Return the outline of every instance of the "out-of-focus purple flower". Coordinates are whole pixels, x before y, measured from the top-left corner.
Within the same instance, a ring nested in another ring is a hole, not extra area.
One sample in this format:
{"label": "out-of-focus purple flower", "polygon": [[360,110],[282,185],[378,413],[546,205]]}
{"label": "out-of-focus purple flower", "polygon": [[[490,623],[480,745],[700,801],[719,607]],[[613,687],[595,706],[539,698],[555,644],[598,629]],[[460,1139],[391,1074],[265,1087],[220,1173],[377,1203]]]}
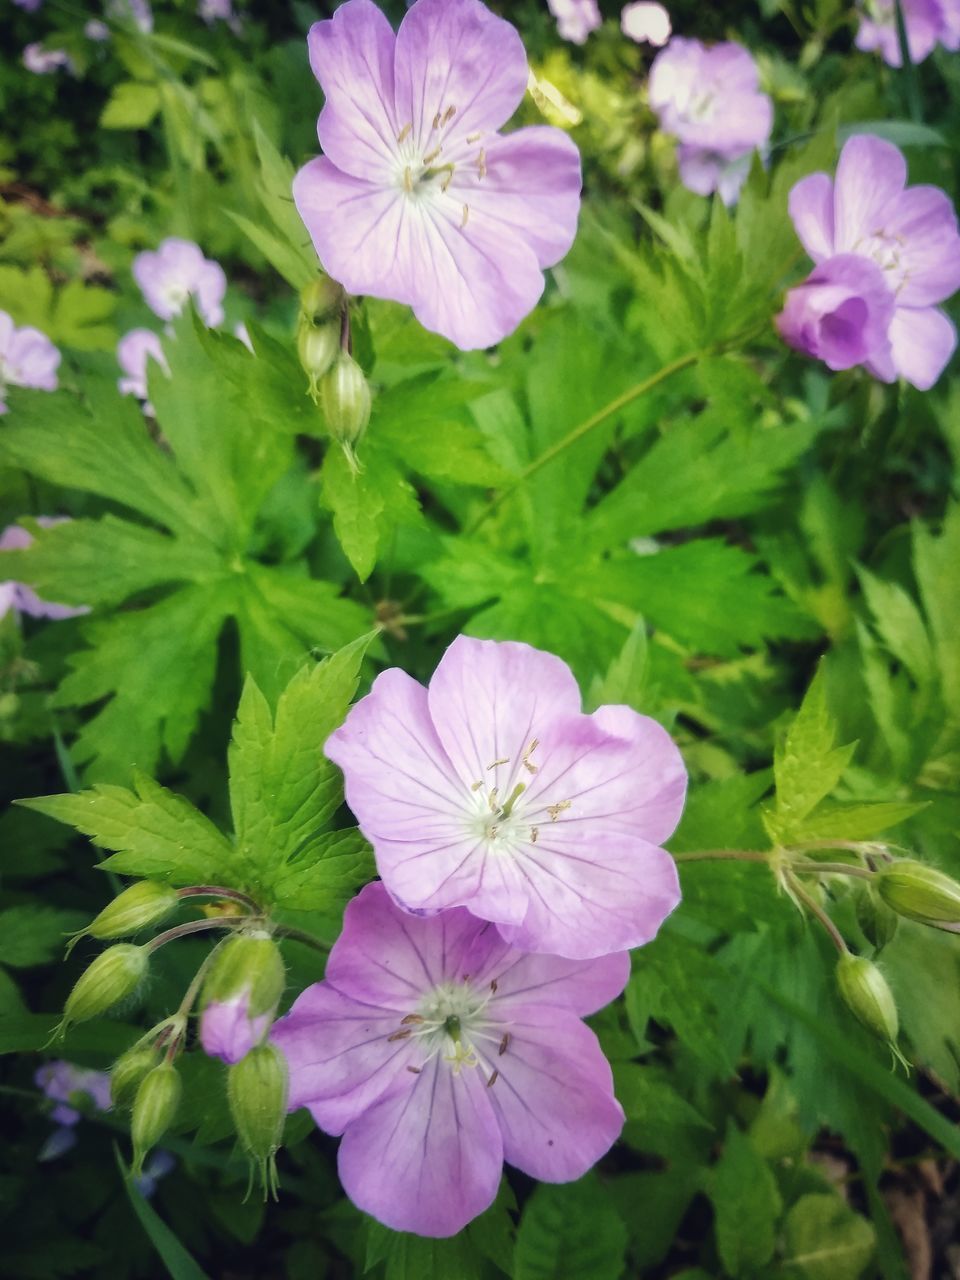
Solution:
{"label": "out-of-focus purple flower", "polygon": [[345,910],[343,932],[331,951],[324,980],[303,992],[271,1034],[290,1064],[289,1110],[306,1106],[327,1133],[343,1134],[338,1159],[341,1182],[354,1203],[391,1228],[437,1238],[453,1235],[491,1204],[497,1192],[504,1160],[541,1181],[564,1182],[579,1178],[607,1151],[622,1130],[623,1113],[613,1094],[611,1071],[597,1040],[580,1018],[603,1007],[622,991],[629,973],[629,956],[622,952],[583,962],[525,954],[510,947],[495,930],[459,908],[421,919],[401,913],[380,882],[367,885]]}
{"label": "out-of-focus purple flower", "polygon": [[596,0],[547,0],[548,7],[557,23],[558,34],[565,40],[580,45],[584,44],[591,32],[602,26],[602,18]]}
{"label": "out-of-focus purple flower", "polygon": [[180,314],[190,297],[194,298],[201,316],[207,325],[213,327],[222,323],[224,316],[222,303],[226,290],[226,276],[218,263],[205,257],[197,244],[178,238],[168,238],[161,243],[157,251],[143,251],[135,257],[132,268],[134,277],[151,309],[162,319],[169,320]]}
{"label": "out-of-focus purple flower", "polygon": [[239,35],[242,30],[242,21],[233,9],[232,0],[199,0],[198,9],[198,14],[209,26],[218,21],[224,21],[235,35]]}
{"label": "out-of-focus purple flower", "polygon": [[[16,581],[0,581],[0,618],[4,617],[10,610],[35,616],[58,620],[82,615],[89,612],[88,607],[73,607],[41,600],[30,587]],[[33,543],[33,536],[20,525],[10,525],[0,535],[0,550],[23,550]],[[42,527],[51,527],[65,522],[69,517],[36,516],[34,521]]]}
{"label": "out-of-focus purple flower", "polygon": [[44,0],[13,0],[14,4],[28,12],[37,12],[43,4]]}
{"label": "out-of-focus purple flower", "polygon": [[[867,52],[878,52],[888,65],[898,68],[902,65],[902,59],[894,0],[869,0],[859,7],[860,22],[855,41],[857,48]],[[950,28],[945,14],[946,4],[938,0],[900,0],[911,63],[919,63],[926,59],[943,36],[945,44],[950,38]],[[957,47],[947,43],[947,47]]]}
{"label": "out-of-focus purple flower", "polygon": [[[158,336],[151,330],[139,328],[126,333],[120,340],[117,349],[117,359],[125,375],[118,380],[118,388],[121,394],[132,394],[144,402],[148,400],[147,371],[148,361],[153,359],[169,377],[169,367]],[[146,412],[152,413],[152,407],[145,403]]]}
{"label": "out-of-focus purple flower", "polygon": [[249,993],[245,992],[231,999],[222,1001],[211,1000],[201,1015],[200,1039],[203,1049],[210,1056],[217,1057],[231,1065],[241,1060],[256,1044],[260,1043],[273,1018],[273,1010],[251,1018],[249,1011]]}
{"label": "out-of-focus purple flower", "polygon": [[725,203],[733,203],[749,170],[752,152],[765,149],[772,128],[773,112],[771,99],[760,91],[758,70],[748,50],[730,41],[709,48],[696,40],[677,37],[655,57],[649,77],[649,103],[658,116],[662,131],[675,135],[681,145],[678,154],[681,178],[689,188],[704,196],[717,189]]}
{"label": "out-of-focus purple flower", "polygon": [[675,861],[658,844],[673,832],[683,807],[687,772],[677,749],[662,726],[624,706],[607,706],[585,716],[575,676],[561,659],[519,643],[484,641],[460,635],[446,651],[427,689],[398,668],[382,673],[325,744],[325,753],[344,770],[347,801],[374,850],[380,875],[395,900],[413,912],[465,905],[478,918],[495,922],[506,941],[525,950],[588,958],[648,943],[680,899]]}
{"label": "out-of-focus purple flower", "polygon": [[87,21],[84,27],[84,35],[89,39],[96,42],[104,42],[110,38],[110,30],[107,24],[98,19],[92,19]]}
{"label": "out-of-focus purple flower", "polygon": [[107,17],[118,22],[130,23],[143,34],[149,34],[153,31],[154,19],[151,7],[148,0],[107,0],[105,11]]}
{"label": "out-of-focus purple flower", "polygon": [[861,363],[886,367],[890,361],[889,329],[895,308],[894,297],[879,266],[868,259],[852,254],[841,254],[822,262],[802,285],[789,291],[783,311],[777,319],[778,331],[790,346],[824,362],[833,370],[849,369]]}
{"label": "out-of-focus purple flower", "polygon": [[147,1160],[140,1176],[134,1180],[136,1188],[145,1199],[150,1199],[155,1192],[158,1182],[170,1173],[176,1165],[176,1159],[170,1152],[160,1149],[153,1152]]}
{"label": "out-of-focus purple flower", "polygon": [[8,312],[0,311],[0,414],[7,413],[7,406],[4,402],[6,388],[11,385],[50,391],[58,389],[57,371],[61,360],[60,352],[46,335],[37,329],[29,326],[17,328]]}
{"label": "out-of-focus purple flower", "polygon": [[406,14],[396,35],[372,0],[346,0],[330,19],[313,25],[308,37],[311,65],[326,95],[317,131],[324,155],[301,168],[294,181],[294,198],[325,269],[350,292],[392,299],[410,305],[420,322],[465,349],[488,347],[506,337],[535,305],[544,287],[543,270],[563,258],[575,236],[581,189],[579,153],[560,129],[537,125],[502,136],[498,132],[520,104],[528,81],[528,64],[518,32],[477,0],[418,0]]}
{"label": "out-of-focus purple flower", "polygon": [[74,1126],[80,1121],[81,1113],[69,1103],[76,1101],[78,1095],[86,1095],[97,1110],[106,1111],[111,1107],[109,1074],[103,1072],[81,1068],[64,1060],[56,1060],[44,1064],[35,1072],[34,1081],[48,1098],[56,1103],[50,1114],[52,1119],[60,1126]]}
{"label": "out-of-focus purple flower", "polygon": [[669,14],[663,5],[647,0],[635,0],[623,8],[621,15],[621,29],[624,35],[639,43],[648,43],[657,47],[665,45],[672,32],[672,26]]}
{"label": "out-of-focus purple flower", "polygon": [[35,74],[49,74],[61,68],[71,72],[75,69],[72,60],[67,52],[61,49],[45,49],[41,43],[35,41],[24,48],[22,59],[24,67],[29,71]]}
{"label": "out-of-focus purple flower", "polygon": [[871,374],[887,382],[899,376],[924,391],[936,382],[956,346],[956,332],[950,319],[936,306],[960,288],[960,239],[954,207],[945,193],[933,186],[906,187],[907,169],[904,157],[892,143],[869,135],[858,135],[846,141],[838,163],[835,181],[823,172],[810,175],[793,186],[788,207],[799,237],[815,263],[820,264],[837,255],[857,254],[880,268],[896,305],[889,326],[889,358],[874,356],[866,362]]}

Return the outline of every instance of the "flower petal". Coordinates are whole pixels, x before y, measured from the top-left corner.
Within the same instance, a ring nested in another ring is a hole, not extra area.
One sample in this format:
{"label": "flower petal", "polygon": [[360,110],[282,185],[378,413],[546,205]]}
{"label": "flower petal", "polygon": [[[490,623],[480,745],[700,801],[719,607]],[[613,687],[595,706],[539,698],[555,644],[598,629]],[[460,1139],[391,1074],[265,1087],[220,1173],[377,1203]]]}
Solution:
{"label": "flower petal", "polygon": [[326,981],[351,998],[395,1011],[395,1019],[414,1010],[422,995],[446,981],[479,971],[491,949],[501,949],[497,930],[459,908],[421,919],[402,911],[392,901],[382,882],[367,885],[346,907],[342,932],[331,952],[326,969]]}
{"label": "flower petal", "polygon": [[628,829],[641,832],[645,839],[657,843],[667,839],[676,828],[682,812],[686,793],[687,773],[681,754],[667,731],[656,721],[623,705],[608,705],[600,708],[590,717],[593,723],[631,748],[629,790],[620,813],[620,823]]}
{"label": "flower petal", "polygon": [[338,168],[353,177],[381,180],[392,172],[398,150],[396,121],[393,113],[395,36],[388,20],[372,0],[349,0],[337,8],[332,18],[313,24],[308,34],[310,65],[326,97],[318,122],[318,137],[326,157]]}
{"label": "flower petal", "polygon": [[835,184],[835,253],[856,252],[859,241],[871,237],[883,224],[883,215],[888,204],[902,193],[906,182],[906,161],[896,146],[873,135],[856,135],[848,140],[844,146],[837,166]]}
{"label": "flower petal", "polygon": [[928,390],[936,383],[950,359],[957,345],[957,332],[952,322],[942,310],[931,308],[897,308],[891,323],[889,333],[896,373],[921,391]]}
{"label": "flower petal", "polygon": [[505,1053],[479,1051],[488,1081],[495,1069],[498,1074],[486,1091],[503,1135],[504,1159],[531,1176],[547,1182],[569,1182],[582,1176],[608,1151],[621,1132],[625,1116],[614,1095],[612,1074],[595,1034],[572,1014],[560,1009],[521,1006],[511,1011],[510,1037]]}
{"label": "flower petal", "polygon": [[518,861],[528,882],[528,909],[521,925],[497,923],[500,933],[516,949],[587,959],[643,945],[654,937],[663,921],[680,902],[679,880],[673,859],[664,850],[635,837],[602,833],[585,839],[575,823],[559,823],[542,830],[537,845],[526,847]]}
{"label": "flower petal", "polygon": [[833,180],[825,173],[814,173],[802,179],[792,187],[789,197],[789,212],[798,236],[806,251],[816,264],[834,254],[834,199]]}
{"label": "flower petal", "polygon": [[394,1011],[356,1002],[324,981],[307,988],[296,1000],[289,1013],[274,1024],[270,1038],[284,1053],[289,1067],[288,1111],[307,1106],[319,1126],[328,1133],[338,1134],[389,1090],[408,1085],[415,1078],[406,1072],[406,1066],[417,1064],[417,1051],[408,1039],[389,1040],[398,1029],[399,1015]]}
{"label": "flower petal", "polygon": [[523,99],[529,71],[524,47],[516,29],[477,0],[418,0],[406,13],[396,37],[395,74],[396,85],[395,118],[400,128],[411,125],[410,136],[413,148],[423,154],[442,144],[445,154],[476,132],[496,131],[509,120]]}
{"label": "flower petal", "polygon": [[502,1139],[483,1076],[475,1069],[456,1074],[437,1056],[414,1079],[414,1089],[388,1095],[348,1126],[340,1147],[338,1163],[341,1182],[354,1204],[392,1229],[434,1238],[454,1235],[493,1202],[500,1180],[503,1157]]}
{"label": "flower petal", "polygon": [[960,286],[960,238],[953,203],[944,192],[934,186],[916,186],[904,191],[897,199],[884,220],[884,233],[898,244],[896,276],[902,275],[902,283],[897,291],[897,301],[903,307],[927,307],[949,298]]}
{"label": "flower petal", "polygon": [[579,150],[563,130],[547,126],[531,126],[502,137],[491,137],[472,163],[458,165],[449,190],[468,210],[468,229],[479,222],[502,237],[517,238],[532,249],[541,268],[552,266],[567,254],[576,235],[582,184]]}
{"label": "flower petal", "polygon": [[630,958],[628,952],[618,952],[587,960],[577,960],[551,955],[518,952],[501,939],[500,947],[491,953],[485,965],[473,971],[474,980],[480,987],[495,979],[497,985],[495,1007],[498,1016],[512,1017],[512,1008],[518,1004],[557,1005],[579,1016],[588,1015],[604,1007],[622,992],[630,975]]}

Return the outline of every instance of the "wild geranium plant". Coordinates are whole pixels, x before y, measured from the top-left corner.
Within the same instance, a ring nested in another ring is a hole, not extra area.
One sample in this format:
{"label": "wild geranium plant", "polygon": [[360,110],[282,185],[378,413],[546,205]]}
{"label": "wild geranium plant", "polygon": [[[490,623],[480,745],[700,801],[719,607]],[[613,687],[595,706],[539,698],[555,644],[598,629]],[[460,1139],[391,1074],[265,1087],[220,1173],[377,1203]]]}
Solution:
{"label": "wild geranium plant", "polygon": [[960,285],[952,5],[761,7],[748,21],[693,5],[344,0],[321,11],[159,0],[81,16],[20,3],[14,33],[43,80],[12,71],[26,98],[0,219],[0,788],[13,805],[0,818],[0,1046],[13,1056],[0,1096],[14,1103],[0,1179],[17,1211],[6,1221],[3,1268],[18,1276],[261,1275],[535,1279],[854,1280],[902,1273],[896,1225],[960,1159],[955,1127],[960,911],[960,612],[955,294]]}

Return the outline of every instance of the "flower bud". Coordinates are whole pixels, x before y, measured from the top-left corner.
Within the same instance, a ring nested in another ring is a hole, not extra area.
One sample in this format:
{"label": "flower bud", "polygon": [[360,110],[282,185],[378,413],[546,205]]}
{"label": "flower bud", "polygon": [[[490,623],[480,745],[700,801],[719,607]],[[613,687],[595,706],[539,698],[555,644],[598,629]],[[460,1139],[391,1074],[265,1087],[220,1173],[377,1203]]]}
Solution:
{"label": "flower bud", "polygon": [[285,967],[278,946],[265,931],[259,930],[254,932],[237,934],[228,939],[217,952],[204,985],[202,1002],[204,1006],[213,1001],[224,1003],[245,997],[249,1016],[254,1017],[273,1010],[280,1000],[286,982]]}
{"label": "flower bud", "polygon": [[859,926],[864,935],[878,952],[894,938],[899,923],[897,914],[880,898],[871,884],[866,884],[856,901],[856,913]]}
{"label": "flower bud", "polygon": [[370,387],[362,369],[346,351],[341,351],[320,384],[320,401],[328,429],[332,437],[339,442],[354,466],[353,447],[360,439],[369,422],[372,403]]}
{"label": "flower bud", "polygon": [[178,1072],[171,1063],[164,1062],[156,1066],[145,1075],[136,1092],[131,1122],[131,1131],[134,1149],[134,1177],[140,1177],[145,1157],[171,1124],[179,1107],[182,1091],[182,1083]]}
{"label": "flower bud", "polygon": [[883,901],[898,914],[923,924],[955,933],[960,932],[960,883],[936,868],[915,860],[902,860],[884,867],[877,873],[876,882]]}
{"label": "flower bud", "polygon": [[179,900],[176,891],[168,885],[148,880],[133,884],[122,892],[94,918],[85,932],[94,938],[105,940],[133,934],[168,917],[176,909]]}
{"label": "flower bud", "polygon": [[878,967],[870,960],[865,957],[844,953],[838,962],[836,976],[839,992],[844,1001],[860,1022],[878,1037],[892,1044],[896,1041],[899,1025],[896,1004],[890,988]]}
{"label": "flower bud", "polygon": [[254,1048],[240,1061],[231,1067],[228,1073],[228,1097],[231,1113],[241,1144],[259,1169],[264,1195],[273,1194],[275,1199],[277,1186],[275,1155],[281,1143],[287,1107],[288,1087],[288,1073],[286,1061],[282,1053],[275,1045],[268,1043]]}
{"label": "flower bud", "polygon": [[135,1045],[117,1059],[110,1073],[110,1094],[114,1107],[125,1108],[132,1105],[140,1085],[147,1074],[157,1066],[160,1058],[160,1052],[155,1046]]}
{"label": "flower bud", "polygon": [[319,393],[319,383],[333,363],[340,346],[340,325],[339,320],[317,326],[307,323],[300,323],[297,336],[297,349],[301,365],[309,378],[308,394],[316,401]]}
{"label": "flower bud", "polygon": [[63,1025],[85,1021],[98,1016],[135,991],[147,972],[148,956],[146,948],[126,943],[113,946],[99,955],[79,978],[69,995],[65,1004]]}
{"label": "flower bud", "polygon": [[346,296],[342,286],[329,277],[319,277],[302,288],[300,296],[301,320],[312,325],[319,325],[339,315],[346,300]]}

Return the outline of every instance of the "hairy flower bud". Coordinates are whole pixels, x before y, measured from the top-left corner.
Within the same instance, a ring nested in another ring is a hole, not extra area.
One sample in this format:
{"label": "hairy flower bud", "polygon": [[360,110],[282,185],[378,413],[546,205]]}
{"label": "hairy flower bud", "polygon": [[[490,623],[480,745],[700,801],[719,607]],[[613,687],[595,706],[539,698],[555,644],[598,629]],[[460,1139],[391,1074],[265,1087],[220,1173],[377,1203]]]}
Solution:
{"label": "hairy flower bud", "polygon": [[857,920],[861,930],[872,946],[878,951],[888,944],[895,936],[899,922],[897,914],[880,898],[871,884],[866,884],[857,898],[856,903]]}
{"label": "hairy flower bud", "polygon": [[329,432],[342,447],[352,467],[356,469],[356,461],[353,455],[353,446],[359,441],[369,422],[372,402],[369,384],[360,366],[347,352],[341,351],[320,384],[320,402]]}
{"label": "hairy flower bud", "polygon": [[94,938],[106,940],[133,934],[168,917],[176,909],[179,900],[176,891],[169,886],[155,881],[146,880],[133,884],[122,892],[94,918],[85,932]]}
{"label": "hairy flower bud", "polygon": [[181,1077],[172,1063],[165,1062],[156,1066],[145,1075],[136,1092],[131,1121],[131,1131],[134,1149],[134,1176],[140,1177],[145,1157],[171,1124],[179,1107],[182,1091]]}
{"label": "hairy flower bud", "polygon": [[254,1048],[240,1061],[230,1067],[228,1074],[228,1097],[231,1114],[241,1143],[259,1170],[264,1196],[276,1193],[276,1177],[275,1156],[282,1140],[288,1098],[288,1071],[285,1057],[275,1045],[267,1043]]}
{"label": "hairy flower bud", "polygon": [[278,946],[265,931],[259,930],[254,932],[237,934],[227,940],[218,951],[205,981],[202,1002],[204,1007],[212,1001],[222,1003],[246,996],[249,1015],[256,1016],[273,1010],[280,1000],[285,984],[285,967]]}
{"label": "hairy flower bud", "polygon": [[846,953],[838,961],[836,975],[839,991],[844,1001],[860,1022],[878,1037],[892,1044],[896,1041],[899,1025],[897,1009],[893,994],[886,980],[877,966],[867,958]]}
{"label": "hairy flower bud", "polygon": [[120,1056],[114,1064],[110,1074],[110,1094],[114,1107],[121,1108],[132,1106],[140,1085],[147,1074],[157,1066],[160,1058],[160,1052],[156,1047],[138,1044]]}
{"label": "hairy flower bud", "polygon": [[297,336],[297,349],[301,365],[309,379],[308,392],[316,402],[319,394],[319,383],[333,363],[340,346],[340,329],[339,320],[317,326],[307,323],[300,323]]}
{"label": "hairy flower bud", "polygon": [[63,1025],[84,1021],[98,1016],[132,993],[145,976],[148,966],[147,948],[126,943],[113,946],[99,955],[79,978],[69,995],[65,1004]]}
{"label": "hairy flower bud", "polygon": [[899,915],[926,925],[955,933],[960,932],[960,884],[940,870],[915,860],[905,860],[895,862],[881,869],[876,876],[877,887],[884,902]]}
{"label": "hairy flower bud", "polygon": [[302,289],[300,295],[301,319],[312,325],[319,325],[340,314],[346,299],[343,287],[331,278],[326,276],[313,280]]}

